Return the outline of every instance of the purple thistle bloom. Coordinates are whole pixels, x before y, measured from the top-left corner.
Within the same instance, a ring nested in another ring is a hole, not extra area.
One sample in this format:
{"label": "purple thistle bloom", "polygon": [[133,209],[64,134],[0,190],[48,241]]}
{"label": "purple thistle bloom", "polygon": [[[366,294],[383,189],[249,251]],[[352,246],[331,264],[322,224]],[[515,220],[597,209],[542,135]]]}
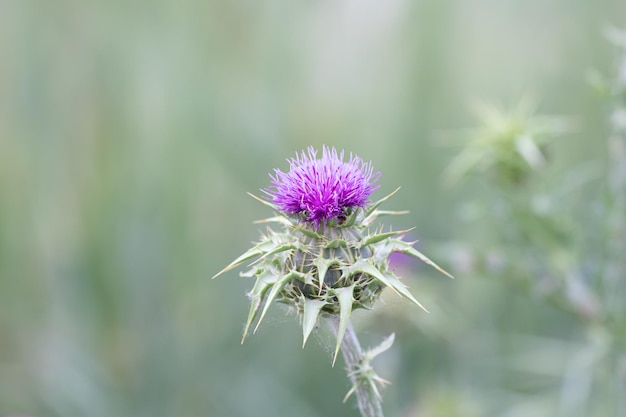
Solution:
{"label": "purple thistle bloom", "polygon": [[261,191],[267,194],[282,212],[295,215],[300,215],[302,220],[312,223],[317,226],[321,224],[325,225],[328,220],[337,219],[343,214],[345,209],[365,206],[368,202],[368,197],[379,187],[375,184],[381,173],[373,173],[371,162],[365,163],[360,157],[350,154],[349,161],[344,161],[344,152],[337,153],[337,149],[323,146],[322,157],[317,160],[317,151],[312,147],[308,147],[308,153],[304,151],[299,155],[289,160],[290,170],[286,173],[278,169],[274,169],[274,175],[270,175],[273,185]]}

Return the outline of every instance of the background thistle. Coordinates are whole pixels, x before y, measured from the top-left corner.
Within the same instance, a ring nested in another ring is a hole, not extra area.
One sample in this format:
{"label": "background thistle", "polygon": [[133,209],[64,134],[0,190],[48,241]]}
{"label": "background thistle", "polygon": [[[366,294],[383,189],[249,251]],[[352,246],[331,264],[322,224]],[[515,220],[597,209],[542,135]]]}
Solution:
{"label": "background thistle", "polygon": [[[284,227],[279,233],[269,228],[258,243],[235,260],[214,277],[252,259],[250,266],[241,276],[255,278],[256,282],[249,294],[251,305],[242,340],[242,343],[258,316],[255,332],[273,301],[277,301],[293,307],[301,319],[304,345],[321,315],[327,315],[336,325],[332,328],[337,337],[333,365],[349,327],[352,310],[360,308],[372,308],[384,288],[389,287],[398,294],[427,311],[389,268],[388,258],[394,252],[401,252],[421,260],[445,274],[451,276],[400,237],[409,230],[384,232],[381,226],[373,231],[369,228],[379,216],[402,214],[406,212],[379,210],[380,205],[398,190],[371,204],[367,199],[377,187],[375,183],[381,174],[373,173],[371,163],[365,163],[358,157],[351,154],[348,161],[344,161],[344,153],[324,146],[321,158],[317,160],[317,153],[312,147],[289,161],[291,169],[286,173],[277,169],[272,177],[273,185],[263,191],[271,201],[254,196],[259,201],[276,211],[276,216],[263,220],[258,223],[278,223]],[[382,415],[379,404],[372,406],[368,393],[380,400],[380,395],[376,385],[385,383],[371,368],[370,360],[391,345],[393,337],[388,338],[382,345],[363,355],[355,335],[351,335],[350,342],[343,345],[349,373],[354,385],[349,393],[356,392],[359,397],[359,387],[364,386],[365,390],[361,395],[369,397],[361,409],[362,415]]]}

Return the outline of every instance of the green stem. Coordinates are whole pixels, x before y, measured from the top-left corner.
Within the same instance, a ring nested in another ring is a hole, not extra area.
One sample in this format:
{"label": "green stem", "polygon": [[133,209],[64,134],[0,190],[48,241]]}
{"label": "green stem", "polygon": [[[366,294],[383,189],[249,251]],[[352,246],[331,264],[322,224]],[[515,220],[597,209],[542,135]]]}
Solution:
{"label": "green stem", "polygon": [[617,90],[614,99],[614,107],[611,115],[612,133],[609,142],[610,165],[609,170],[609,182],[610,204],[607,212],[609,236],[609,258],[607,263],[608,299],[613,302],[608,306],[614,308],[613,315],[620,316],[626,308],[624,301],[624,277],[626,273],[626,259],[623,254],[626,247],[626,122],[626,104],[624,100],[626,93],[626,48],[624,48],[621,57],[621,63],[618,76]]}
{"label": "green stem", "polygon": [[[624,300],[626,293],[624,286],[626,275],[626,260],[624,253],[626,246],[626,105],[624,99],[626,95],[626,47],[622,47],[620,65],[618,70],[617,85],[611,117],[612,132],[609,141],[609,153],[610,157],[609,180],[610,203],[607,215],[608,220],[609,240],[607,267],[605,278],[608,282],[608,300],[613,302],[609,304],[609,313],[621,321],[618,325],[620,330],[626,327],[626,323],[622,321],[626,307]],[[616,371],[618,384],[617,407],[617,416],[626,417],[626,402],[622,393],[626,392],[626,358],[624,340],[620,339],[621,344],[615,347],[621,352]],[[626,27],[623,33],[626,37]]]}
{"label": "green stem", "polygon": [[[363,352],[355,331],[351,323],[349,323],[341,345],[341,349],[348,373],[348,375],[352,383],[356,388],[354,392],[356,396],[357,404],[362,417],[384,417],[381,404],[381,400],[368,384],[364,384],[357,380],[355,370],[359,369],[362,359]],[[339,327],[339,318],[333,316],[326,320],[333,333],[337,335]]]}

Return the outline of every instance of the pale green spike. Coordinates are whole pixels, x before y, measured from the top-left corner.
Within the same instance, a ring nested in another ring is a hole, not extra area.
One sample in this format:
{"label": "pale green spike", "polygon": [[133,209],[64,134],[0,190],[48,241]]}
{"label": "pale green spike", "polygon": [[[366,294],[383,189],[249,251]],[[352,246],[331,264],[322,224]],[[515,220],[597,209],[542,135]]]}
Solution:
{"label": "pale green spike", "polygon": [[392,192],[386,196],[367,207],[367,209],[365,213],[365,218],[369,217],[382,203],[390,198],[399,191],[401,187],[398,187]]}
{"label": "pale green spike", "polygon": [[425,312],[430,313],[419,301],[417,301],[414,297],[409,291],[405,285],[401,282],[398,277],[390,273],[386,273],[385,278],[387,281],[387,285],[394,289],[395,291],[423,309]]}
{"label": "pale green spike", "polygon": [[315,286],[317,285],[315,281],[315,277],[314,276],[311,272],[306,272],[308,273],[303,273],[301,276],[301,281],[308,285]]}
{"label": "pale green spike", "polygon": [[340,261],[337,259],[328,259],[320,257],[315,260],[315,264],[317,268],[317,272],[319,281],[319,292],[321,293],[323,286],[325,276],[329,268],[334,265],[339,265]]}
{"label": "pale green spike", "polygon": [[277,242],[275,242],[270,238],[263,238],[266,239],[257,244],[241,255],[222,270],[213,276],[212,279],[213,279],[226,272],[238,266],[242,263],[256,256],[260,256],[266,254],[275,250],[281,247]]}
{"label": "pale green spike", "polygon": [[240,256],[219,272],[212,277],[213,279],[226,272],[238,266],[242,263],[254,257],[262,255],[265,252],[260,248],[261,244],[260,244],[250,249]]}
{"label": "pale green spike", "polygon": [[276,281],[276,275],[269,273],[265,273],[265,274],[258,276],[254,286],[250,293],[251,304],[241,343],[245,341],[251,325],[255,318],[262,303],[267,291]]}
{"label": "pale green spike", "polygon": [[400,295],[406,298],[417,305],[425,311],[429,312],[422,304],[417,301],[401,282],[392,274],[384,274],[373,265],[366,260],[361,259],[349,268],[348,272],[352,273],[359,272],[369,275],[377,279],[385,285],[393,290]]}
{"label": "pale green spike", "polygon": [[332,292],[337,296],[340,308],[339,324],[337,334],[337,340],[335,352],[333,358],[332,366],[334,366],[346,330],[348,326],[352,310],[353,298],[353,293],[356,282],[351,285],[352,286],[335,289]]}
{"label": "pale green spike", "polygon": [[334,239],[330,241],[323,247],[327,249],[334,248],[334,249],[342,247],[344,248],[348,246],[348,242],[346,240],[342,239]]}
{"label": "pale green spike", "polygon": [[294,229],[300,232],[309,237],[315,238],[317,239],[321,239],[324,237],[312,230],[299,226],[295,225],[297,226],[293,226]]}
{"label": "pale green spike", "polygon": [[291,279],[295,279],[307,284],[312,283],[312,274],[308,273],[303,273],[296,270],[292,270],[286,275]]}
{"label": "pale green spike", "polygon": [[273,209],[274,210],[278,211],[278,206],[253,194],[249,192],[247,194],[256,200],[269,207]]}
{"label": "pale green spike", "polygon": [[259,272],[263,270],[262,266],[256,266],[258,267],[253,267],[249,269],[246,271],[241,271],[239,274],[240,277],[251,278],[259,274]]}
{"label": "pale green spike", "polygon": [[289,250],[297,249],[296,248],[296,246],[292,244],[282,244],[284,245],[277,246],[271,250],[266,252],[262,254],[263,255],[253,262],[253,264],[258,262],[261,261],[269,256],[282,252]]}
{"label": "pale green spike", "polygon": [[372,348],[365,352],[363,357],[371,360],[380,354],[388,350],[392,346],[395,339],[395,333],[392,333],[379,344],[379,345]]}
{"label": "pale green spike", "polygon": [[322,300],[313,300],[304,298],[303,320],[302,324],[303,330],[303,342],[302,347],[304,347],[309,336],[314,328],[322,308],[327,303]]}
{"label": "pale green spike", "polygon": [[416,249],[409,243],[399,240],[394,240],[393,242],[394,250],[414,257],[420,260],[430,266],[436,269],[436,270],[453,279],[454,277],[449,273],[440,267],[426,256]]}
{"label": "pale green spike", "polygon": [[398,211],[392,210],[374,210],[376,211],[371,214],[376,214],[376,217],[383,216],[384,216],[405,215],[410,213],[410,211],[408,210],[402,210]]}
{"label": "pale green spike", "polygon": [[283,288],[288,281],[294,278],[294,274],[289,273],[279,278],[274,284],[267,298],[262,312],[257,324],[254,329],[253,333],[255,333],[268,310],[269,307],[274,299],[277,295]]}
{"label": "pale green spike", "polygon": [[363,220],[362,223],[365,226],[370,226],[378,217],[396,215],[401,215],[408,214],[409,210],[399,211],[376,210],[375,210]]}
{"label": "pale green spike", "polygon": [[415,229],[413,228],[404,230],[400,231],[393,231],[382,233],[371,235],[364,237],[362,242],[360,246],[363,247],[369,245],[374,244],[391,237],[409,232]]}
{"label": "pale green spike", "polygon": [[274,216],[276,217],[272,217],[264,219],[254,221],[253,224],[275,223],[279,223],[284,225],[285,226],[289,227],[293,226],[293,223],[287,218],[283,216]]}

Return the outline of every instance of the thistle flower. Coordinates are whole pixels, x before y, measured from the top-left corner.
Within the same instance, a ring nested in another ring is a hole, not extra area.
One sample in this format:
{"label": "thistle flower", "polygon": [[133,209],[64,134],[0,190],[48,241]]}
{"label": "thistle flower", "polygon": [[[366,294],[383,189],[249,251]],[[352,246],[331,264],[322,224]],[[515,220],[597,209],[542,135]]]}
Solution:
{"label": "thistle flower", "polygon": [[[289,161],[290,170],[286,173],[276,169],[271,177],[273,185],[262,190],[272,201],[250,195],[274,210],[276,215],[258,223],[277,223],[283,226],[283,231],[275,231],[269,228],[258,243],[217,274],[217,276],[250,260],[254,260],[240,276],[254,278],[256,282],[249,294],[251,305],[242,340],[243,343],[254,321],[257,329],[273,301],[277,301],[293,307],[301,319],[303,331],[303,346],[321,316],[331,317],[336,323],[337,341],[333,363],[341,346],[353,310],[359,308],[371,309],[386,286],[425,310],[389,267],[388,257],[395,252],[401,252],[421,260],[443,273],[448,274],[401,237],[409,230],[384,232],[381,227],[370,231],[370,227],[379,216],[403,214],[407,212],[379,210],[379,206],[399,190],[371,204],[367,199],[378,187],[375,183],[381,174],[373,172],[372,165],[353,155],[345,162],[343,153],[324,146],[321,159],[317,159],[317,153],[312,147]],[[369,367],[369,360],[364,355],[353,365],[358,368],[350,370],[358,398],[359,387],[366,384],[377,397],[376,383],[383,381]],[[382,351],[380,346],[372,351]]]}
{"label": "thistle flower", "polygon": [[262,191],[272,198],[272,202],[254,197],[277,212],[277,216],[261,221],[279,223],[285,227],[281,233],[269,229],[260,242],[221,271],[216,276],[250,259],[257,258],[242,276],[256,278],[256,283],[249,295],[252,305],[244,333],[245,338],[252,323],[260,312],[259,324],[265,315],[270,304],[276,300],[295,307],[302,318],[305,343],[320,314],[325,313],[339,316],[342,323],[337,342],[337,350],[352,310],[356,308],[371,308],[385,287],[389,287],[402,296],[423,308],[388,267],[388,258],[395,251],[415,257],[449,275],[401,237],[409,230],[383,232],[380,228],[373,233],[368,231],[369,227],[380,216],[406,213],[378,210],[379,206],[397,191],[372,204],[368,204],[368,198],[377,187],[374,182],[380,177],[379,173],[373,174],[371,163],[366,163],[353,154],[348,161],[344,161],[344,153],[324,146],[321,159],[316,159],[317,153],[312,147],[289,161],[291,169],[286,173],[276,169],[272,177],[273,185]]}
{"label": "thistle flower", "polygon": [[368,197],[379,187],[374,184],[380,178],[380,173],[373,174],[371,163],[365,163],[358,157],[351,154],[348,161],[344,163],[344,152],[337,153],[336,149],[323,146],[322,159],[317,159],[317,151],[312,147],[308,147],[308,154],[304,152],[289,161],[290,169],[287,173],[275,168],[275,175],[271,176],[273,185],[262,191],[270,197],[273,203],[277,205],[281,212],[297,216],[301,220],[313,223],[316,227],[332,220],[339,220],[353,208],[366,206]]}

